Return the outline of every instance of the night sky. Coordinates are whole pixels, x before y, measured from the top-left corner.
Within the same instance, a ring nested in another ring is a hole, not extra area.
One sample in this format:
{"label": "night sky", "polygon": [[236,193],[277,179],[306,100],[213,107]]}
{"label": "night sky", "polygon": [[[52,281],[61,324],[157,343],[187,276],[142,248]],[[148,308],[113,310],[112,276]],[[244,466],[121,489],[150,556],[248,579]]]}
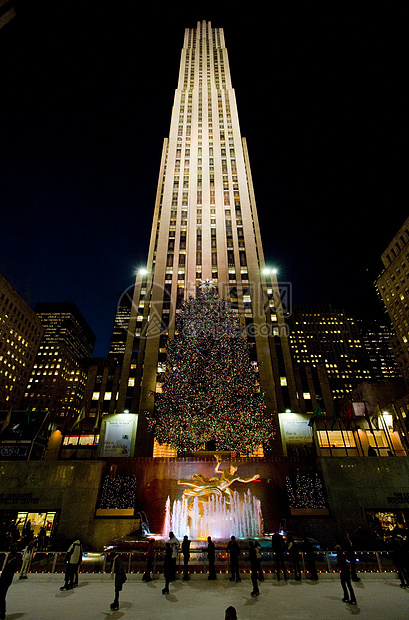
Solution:
{"label": "night sky", "polygon": [[139,2],[96,3],[15,2],[18,17],[0,32],[1,91],[0,174],[0,271],[29,303],[74,301],[96,335],[95,356],[106,356],[119,294],[133,284],[135,270],[146,261],[163,139],[168,133],[185,27],[195,27],[197,20],[210,19],[214,27],[224,27],[242,134],[247,140],[267,264],[279,268],[279,280],[292,283],[293,302],[321,302],[362,314],[383,315],[373,284],[382,269],[380,255],[408,216],[407,199],[408,150],[407,39],[408,15],[404,8],[348,10],[346,6],[300,11],[296,5],[232,14],[216,11],[199,14],[172,9],[147,8]]}

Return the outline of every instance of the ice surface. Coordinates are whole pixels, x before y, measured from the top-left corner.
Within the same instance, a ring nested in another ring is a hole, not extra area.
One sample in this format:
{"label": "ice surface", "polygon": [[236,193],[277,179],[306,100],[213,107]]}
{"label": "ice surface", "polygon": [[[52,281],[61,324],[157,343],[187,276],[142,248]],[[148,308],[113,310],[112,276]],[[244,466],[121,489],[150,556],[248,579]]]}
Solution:
{"label": "ice surface", "polygon": [[250,595],[252,585],[247,572],[238,584],[229,582],[227,574],[219,575],[217,581],[208,581],[205,575],[194,575],[188,582],[178,579],[170,585],[170,595],[162,595],[161,591],[164,585],[163,575],[159,575],[150,583],[142,583],[140,574],[129,575],[121,593],[119,611],[110,612],[110,605],[114,596],[114,585],[109,575],[80,574],[78,588],[63,593],[58,589],[63,583],[63,574],[29,574],[27,580],[19,580],[17,574],[7,594],[7,620],[118,620],[122,619],[149,620],[224,620],[224,612],[227,606],[234,605],[238,613],[238,620],[307,620],[336,620],[357,615],[360,619],[383,620],[409,620],[409,591],[401,589],[396,574],[364,574],[360,583],[354,585],[358,604],[355,608],[342,602],[342,591],[338,575],[324,575],[316,582],[276,581],[274,576],[267,575],[266,580],[260,583],[260,596],[254,599]]}

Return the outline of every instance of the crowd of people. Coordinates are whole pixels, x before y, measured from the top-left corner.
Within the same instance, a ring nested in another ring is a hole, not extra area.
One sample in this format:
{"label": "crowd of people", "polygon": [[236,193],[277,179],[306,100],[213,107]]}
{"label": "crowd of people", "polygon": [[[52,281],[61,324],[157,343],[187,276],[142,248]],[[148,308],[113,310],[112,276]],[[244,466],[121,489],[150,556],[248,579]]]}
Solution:
{"label": "crowd of people", "polygon": [[22,550],[30,543],[39,551],[43,551],[47,550],[49,540],[45,527],[41,527],[36,537],[28,519],[24,524],[19,520],[12,519],[7,521],[3,520],[0,524],[0,549],[2,550],[9,551],[12,547],[16,547],[18,550]]}
{"label": "crowd of people", "polygon": [[[304,555],[305,566],[310,580],[318,580],[313,545],[309,539],[297,540],[290,534],[285,538],[278,532],[271,536],[271,549],[274,559],[276,580],[287,579],[292,575],[295,581],[301,581],[301,551]],[[7,591],[13,580],[14,574],[19,571],[21,579],[26,579],[36,544],[28,529],[23,528],[20,549],[14,541],[10,546],[0,576],[0,620],[5,618]],[[251,596],[256,597],[260,594],[259,583],[265,580],[262,564],[262,549],[258,540],[250,540],[244,554],[235,536],[231,536],[225,549],[229,557],[230,581],[240,582],[239,560],[243,555],[245,560],[249,560],[252,586]],[[356,598],[352,583],[360,581],[356,568],[356,553],[350,536],[347,532],[342,545],[336,545],[337,563],[343,595],[342,601],[353,605],[357,604]],[[181,544],[173,532],[169,532],[169,537],[165,544],[163,571],[165,583],[162,594],[170,594],[169,586],[176,578],[177,560],[180,552],[183,557],[183,580],[189,580],[190,540],[185,535]],[[59,590],[69,590],[78,586],[78,574],[83,554],[82,543],[77,538],[69,547],[65,555],[65,570],[64,583]],[[406,540],[398,533],[393,540],[393,558],[402,588],[409,588],[409,550]],[[119,595],[127,578],[119,552],[112,552],[107,557],[114,580],[114,599],[110,610],[119,610]],[[141,580],[147,582],[152,581],[155,555],[155,540],[150,538],[146,553],[146,569]],[[217,579],[215,567],[216,549],[215,543],[210,536],[207,538],[208,580]],[[226,619],[237,619],[237,614],[233,606],[226,609]]]}
{"label": "crowd of people", "polygon": [[[295,581],[301,581],[301,552],[303,552],[307,571],[310,580],[318,580],[313,544],[306,536],[301,543],[297,542],[291,534],[285,538],[278,532],[272,535],[271,546],[274,557],[276,577],[278,581],[282,578],[287,581],[288,575],[292,573]],[[337,565],[340,576],[343,595],[342,601],[356,606],[356,598],[351,581],[360,581],[356,571],[356,562],[355,551],[349,533],[346,533],[343,547],[336,545]],[[249,540],[247,558],[250,564],[252,587],[251,596],[255,597],[260,595],[259,583],[265,580],[262,565],[262,549],[260,543],[256,540]],[[162,590],[162,594],[169,594],[169,584],[176,579],[176,562],[180,548],[179,541],[171,531],[165,546],[164,565],[165,586]],[[243,551],[233,534],[228,543],[226,549],[229,559],[230,581],[240,583],[239,560]],[[207,540],[208,580],[217,579],[215,567],[216,546],[209,535]],[[181,547],[181,551],[183,558],[183,580],[189,579],[190,540],[185,535]],[[151,573],[153,565],[154,547],[154,540],[150,538],[147,556],[147,563],[146,570],[143,576],[143,581],[152,581]],[[404,568],[401,569],[404,581],[409,585]],[[286,561],[290,564],[287,571]],[[401,562],[400,567],[405,563]]]}

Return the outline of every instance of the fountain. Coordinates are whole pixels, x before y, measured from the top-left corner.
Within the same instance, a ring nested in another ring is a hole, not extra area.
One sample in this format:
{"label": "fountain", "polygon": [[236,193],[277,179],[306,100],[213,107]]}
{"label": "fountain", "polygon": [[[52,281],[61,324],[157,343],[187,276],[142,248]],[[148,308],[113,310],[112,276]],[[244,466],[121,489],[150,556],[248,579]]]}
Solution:
{"label": "fountain", "polygon": [[174,500],[171,510],[170,496],[166,499],[165,518],[163,534],[165,536],[172,530],[179,540],[186,534],[190,539],[205,540],[210,536],[217,540],[228,539],[233,535],[239,538],[254,537],[260,537],[263,533],[263,520],[261,508],[261,502],[248,491],[241,496],[237,491],[233,491],[230,487],[233,482],[246,483],[261,479],[258,474],[246,480],[237,475],[237,467],[233,462],[228,469],[220,470],[221,459],[215,454],[217,462],[215,472],[219,475],[206,478],[200,474],[195,474],[190,481],[179,480],[178,484],[188,487],[183,493],[181,500]]}
{"label": "fountain", "polygon": [[173,531],[177,538],[182,539],[185,534],[191,539],[204,540],[209,536],[216,540],[228,539],[234,534],[237,538],[260,537],[263,533],[263,519],[261,509],[261,502],[248,491],[241,499],[238,492],[233,492],[229,506],[223,498],[216,497],[211,498],[202,508],[197,496],[189,509],[187,497],[174,501],[171,511],[170,506],[170,498],[167,499],[165,510],[165,520],[163,533],[165,537],[169,531]]}

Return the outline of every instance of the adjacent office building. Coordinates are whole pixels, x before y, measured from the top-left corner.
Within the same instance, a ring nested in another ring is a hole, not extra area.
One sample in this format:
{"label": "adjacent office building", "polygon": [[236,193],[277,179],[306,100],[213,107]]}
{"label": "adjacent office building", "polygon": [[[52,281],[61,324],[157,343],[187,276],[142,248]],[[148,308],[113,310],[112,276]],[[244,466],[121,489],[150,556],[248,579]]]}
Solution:
{"label": "adjacent office building", "polygon": [[[333,399],[343,399],[359,381],[372,378],[371,373],[371,363],[356,319],[350,316],[343,310],[334,309],[330,304],[303,304],[294,306],[290,320],[290,340],[293,357],[295,364],[309,364],[315,367],[323,368],[328,379]],[[332,407],[326,409],[331,411]]]}
{"label": "adjacent office building", "polygon": [[52,421],[66,421],[74,419],[79,415],[82,406],[89,362],[91,358],[95,341],[95,337],[85,320],[74,304],[68,302],[38,304],[35,309],[38,318],[43,328],[44,332],[25,395],[25,403],[33,410],[49,411]]}
{"label": "adjacent office building", "polygon": [[381,256],[384,269],[376,282],[377,289],[392,323],[396,334],[396,340],[392,342],[396,358],[402,375],[407,383],[409,379],[409,217],[396,234]]}
{"label": "adjacent office building", "polygon": [[372,380],[397,379],[402,376],[397,363],[392,344],[395,338],[395,334],[389,320],[372,319],[368,321],[358,320],[358,324],[360,328],[363,343],[368,355],[371,367],[370,372]]}
{"label": "adjacent office building", "polygon": [[22,400],[32,369],[43,333],[43,328],[39,319],[34,312],[5,278],[0,273],[0,409],[18,408]]}

